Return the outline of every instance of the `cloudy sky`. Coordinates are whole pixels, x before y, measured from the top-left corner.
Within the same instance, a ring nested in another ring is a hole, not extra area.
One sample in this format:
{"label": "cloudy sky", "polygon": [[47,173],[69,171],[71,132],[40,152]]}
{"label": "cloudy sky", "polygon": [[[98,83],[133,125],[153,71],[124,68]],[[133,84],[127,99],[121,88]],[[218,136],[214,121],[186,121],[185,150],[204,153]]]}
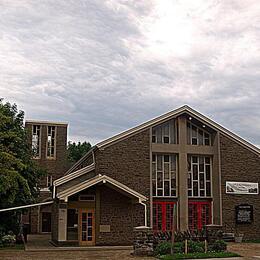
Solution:
{"label": "cloudy sky", "polygon": [[101,140],[182,105],[187,104],[255,144],[260,145],[260,7],[259,0],[236,1],[195,0],[127,0],[43,0],[39,1],[19,0],[0,0],[0,97],[4,97],[6,101],[16,102],[26,113],[26,118],[69,122],[69,140],[89,141],[93,144]]}

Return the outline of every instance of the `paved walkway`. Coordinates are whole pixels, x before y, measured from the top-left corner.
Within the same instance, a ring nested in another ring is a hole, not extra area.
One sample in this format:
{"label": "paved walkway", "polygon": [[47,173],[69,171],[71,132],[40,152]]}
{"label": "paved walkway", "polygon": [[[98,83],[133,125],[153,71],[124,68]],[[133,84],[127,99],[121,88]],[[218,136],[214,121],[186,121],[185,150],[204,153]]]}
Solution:
{"label": "paved walkway", "polygon": [[53,245],[50,241],[51,237],[47,234],[43,234],[45,235],[28,235],[28,241],[25,247],[26,252],[27,251],[33,252],[40,251],[111,251],[122,250],[126,250],[131,252],[134,248],[131,246],[101,246],[75,247],[66,246],[64,247],[57,247]]}
{"label": "paved walkway", "polygon": [[[127,248],[128,247],[85,247],[56,247],[49,243],[50,237],[49,235],[28,235],[28,241],[25,251],[5,251],[7,250],[0,251],[0,259],[7,260],[25,260],[29,259],[46,260],[52,259],[59,260],[76,259],[83,260],[101,260],[105,259],[114,260],[153,260],[156,258],[148,257],[133,257],[131,254],[132,250],[131,247]],[[260,259],[260,244],[252,243],[228,243],[228,250],[239,254],[243,256],[242,258],[229,258],[230,260],[253,259],[255,260]]]}

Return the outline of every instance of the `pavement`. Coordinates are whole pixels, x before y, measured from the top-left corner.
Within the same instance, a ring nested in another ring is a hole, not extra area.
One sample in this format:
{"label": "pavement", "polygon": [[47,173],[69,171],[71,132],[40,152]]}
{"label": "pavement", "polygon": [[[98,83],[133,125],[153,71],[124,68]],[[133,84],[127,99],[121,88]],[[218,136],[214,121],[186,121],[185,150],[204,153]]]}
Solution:
{"label": "pavement", "polygon": [[[60,260],[65,260],[69,259],[80,260],[106,260],[104,259],[113,260],[156,260],[152,257],[135,257],[131,255],[133,251],[132,247],[64,247],[56,247],[51,244],[49,235],[28,235],[28,242],[24,251],[22,250],[0,250],[0,260],[31,260],[29,259],[37,260],[47,260],[51,259]],[[228,243],[228,251],[234,252],[239,254],[243,257],[228,258],[228,260],[260,259],[260,244],[254,243]],[[223,259],[227,260],[227,258],[223,258]],[[221,260],[222,258],[217,258]]]}

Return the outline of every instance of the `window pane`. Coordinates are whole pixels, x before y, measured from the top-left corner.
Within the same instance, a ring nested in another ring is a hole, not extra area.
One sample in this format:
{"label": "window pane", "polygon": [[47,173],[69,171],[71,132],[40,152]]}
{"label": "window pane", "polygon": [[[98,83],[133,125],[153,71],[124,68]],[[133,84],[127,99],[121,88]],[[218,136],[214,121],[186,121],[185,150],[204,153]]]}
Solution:
{"label": "window pane", "polygon": [[192,161],[193,163],[197,163],[198,161],[198,157],[196,156],[192,156]]}
{"label": "window pane", "polygon": [[169,163],[165,163],[164,166],[164,177],[165,179],[169,179]]}
{"label": "window pane", "polygon": [[164,136],[163,141],[165,143],[170,143],[170,140],[168,136]]}
{"label": "window pane", "polygon": [[162,176],[162,172],[157,172],[157,188],[162,188],[163,187]]}
{"label": "window pane", "polygon": [[162,170],[162,155],[157,155],[157,170]]}
{"label": "window pane", "polygon": [[206,165],[205,167],[206,171],[206,180],[210,180],[210,165]]}
{"label": "window pane", "polygon": [[198,132],[199,141],[199,145],[203,145],[203,132],[204,131],[200,130]]}
{"label": "window pane", "polygon": [[198,180],[198,166],[197,165],[193,165],[193,178],[194,180]]}
{"label": "window pane", "polygon": [[165,181],[164,184],[164,196],[169,196],[170,195],[169,188],[170,188],[169,185],[169,181]]}
{"label": "window pane", "polygon": [[193,183],[193,194],[194,196],[198,196],[198,183],[199,182],[195,181]]}
{"label": "window pane", "polygon": [[206,182],[206,196],[211,196],[211,187],[210,182]]}

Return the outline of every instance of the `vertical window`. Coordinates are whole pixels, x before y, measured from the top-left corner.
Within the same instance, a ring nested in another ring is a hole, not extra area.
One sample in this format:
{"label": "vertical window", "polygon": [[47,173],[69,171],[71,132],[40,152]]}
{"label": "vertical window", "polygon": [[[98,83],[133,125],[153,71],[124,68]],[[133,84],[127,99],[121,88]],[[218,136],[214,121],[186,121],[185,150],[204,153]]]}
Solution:
{"label": "vertical window", "polygon": [[39,125],[33,125],[32,128],[32,147],[33,157],[36,158],[40,158],[40,147],[41,131],[41,126]]}
{"label": "vertical window", "polygon": [[191,197],[210,197],[211,195],[211,158],[207,156],[188,156],[188,196]]}
{"label": "vertical window", "polygon": [[176,190],[176,169],[177,171],[176,163],[177,165],[176,159],[176,155],[170,155],[168,154],[164,155],[160,154],[153,154],[152,159],[152,178],[153,196],[160,197],[175,197],[177,193]]}
{"label": "vertical window", "polygon": [[56,150],[56,127],[54,126],[48,126],[47,129],[47,157],[52,158],[56,157],[55,156]]}
{"label": "vertical window", "polygon": [[170,144],[168,143],[175,144],[176,142],[177,137],[176,126],[176,122],[175,120],[171,120],[163,124],[153,127],[152,132],[152,142],[155,143],[159,143]]}
{"label": "vertical window", "polygon": [[189,122],[187,124],[187,143],[193,145],[207,145],[207,146],[211,145],[211,135],[207,132],[205,130],[201,129],[198,127]]}
{"label": "vertical window", "polygon": [[47,186],[48,188],[52,186],[52,175],[47,175]]}

